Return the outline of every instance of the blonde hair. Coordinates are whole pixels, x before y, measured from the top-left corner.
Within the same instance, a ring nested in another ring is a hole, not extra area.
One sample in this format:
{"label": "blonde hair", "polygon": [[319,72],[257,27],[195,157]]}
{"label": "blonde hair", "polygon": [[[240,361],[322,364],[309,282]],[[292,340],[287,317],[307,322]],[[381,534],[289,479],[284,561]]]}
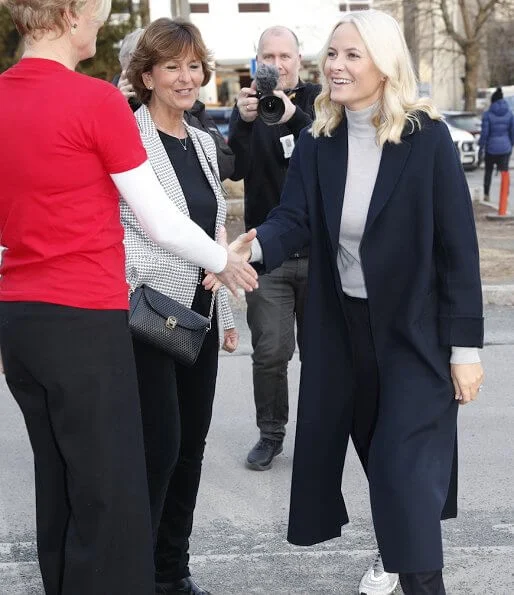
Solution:
{"label": "blonde hair", "polygon": [[429,98],[418,98],[417,82],[408,48],[398,22],[388,14],[377,10],[365,10],[347,14],[334,26],[320,55],[320,68],[322,75],[322,90],[315,101],[315,118],[311,130],[314,137],[331,135],[341,122],[344,116],[344,107],[331,101],[329,83],[324,73],[324,69],[328,51],[335,30],[344,23],[353,23],[357,29],[372,60],[378,69],[386,78],[383,88],[383,92],[379,100],[379,107],[373,121],[377,129],[377,141],[381,147],[387,142],[399,143],[406,124],[410,123],[413,129],[422,127],[418,115],[423,112],[436,121],[442,118]]}
{"label": "blonde hair", "polygon": [[111,0],[7,0],[6,4],[15,25],[21,36],[37,39],[47,32],[55,31],[63,34],[68,30],[70,25],[67,21],[65,15],[67,9],[74,17],[80,14],[91,1],[95,3],[95,18],[102,22],[106,21],[111,9]]}

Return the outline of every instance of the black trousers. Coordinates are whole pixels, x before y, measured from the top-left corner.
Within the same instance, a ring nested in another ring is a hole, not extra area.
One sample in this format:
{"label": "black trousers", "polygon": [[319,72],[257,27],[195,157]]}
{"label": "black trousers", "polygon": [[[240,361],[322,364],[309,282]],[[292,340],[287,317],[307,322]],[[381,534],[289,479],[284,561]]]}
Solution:
{"label": "black trousers", "polygon": [[[354,385],[354,406],[351,435],[356,451],[366,473],[371,442],[376,424],[380,391],[378,367],[372,334],[367,300],[345,296],[345,317],[349,331],[352,350]],[[427,573],[410,573],[400,574],[400,581],[405,595],[445,595],[441,569]]]}
{"label": "black trousers", "polygon": [[[156,581],[160,584],[167,583],[189,576],[189,538],[192,530],[193,516],[199,485],[206,438],[210,426],[218,363],[218,333],[216,320],[214,315],[211,329],[207,334],[197,361],[193,367],[188,368],[176,362],[166,353],[135,339],[133,339],[140,393],[155,551]],[[211,294],[199,286],[192,307],[196,311],[206,315],[210,305]]]}
{"label": "black trousers", "polygon": [[494,166],[496,165],[498,171],[508,171],[509,165],[510,153],[504,154],[494,155],[486,152],[485,157],[484,185],[484,195],[488,196],[489,194]]}
{"label": "black trousers", "polygon": [[34,454],[35,472],[37,536],[39,560],[46,595],[149,595],[154,593],[154,585],[151,532],[140,410],[132,346],[125,311],[81,309],[42,303],[4,303],[0,304],[0,339],[7,384],[22,410]]}

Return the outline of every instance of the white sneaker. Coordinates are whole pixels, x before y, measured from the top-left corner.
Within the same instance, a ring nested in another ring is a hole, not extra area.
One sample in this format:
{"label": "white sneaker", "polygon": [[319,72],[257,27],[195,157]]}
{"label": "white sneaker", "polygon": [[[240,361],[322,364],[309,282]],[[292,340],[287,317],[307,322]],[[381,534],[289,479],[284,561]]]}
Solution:
{"label": "white sneaker", "polygon": [[372,564],[362,577],[359,586],[359,595],[391,595],[395,590],[398,583],[399,575],[395,573],[387,573],[384,569],[380,552],[378,552]]}

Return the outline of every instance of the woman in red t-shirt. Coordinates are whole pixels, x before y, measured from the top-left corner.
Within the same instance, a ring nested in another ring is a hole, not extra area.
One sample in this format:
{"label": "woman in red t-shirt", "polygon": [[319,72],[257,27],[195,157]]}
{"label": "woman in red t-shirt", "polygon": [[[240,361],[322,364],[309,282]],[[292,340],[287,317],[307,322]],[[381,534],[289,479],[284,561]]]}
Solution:
{"label": "woman in red t-shirt", "polygon": [[154,595],[151,530],[137,383],[130,335],[127,326],[128,296],[119,201],[120,191],[149,236],[159,245],[202,267],[219,273],[226,286],[250,289],[256,284],[254,270],[239,257],[230,254],[170,203],[147,160],[133,115],[120,92],[110,84],[73,72],[79,61],[94,56],[96,36],[110,9],[109,0],[9,0],[6,4],[24,40],[25,52],[19,63],[0,76],[0,137],[9,141],[1,144],[0,153],[0,225],[3,260],[0,272],[0,341],[7,383],[23,413],[35,457],[36,509],[39,560],[46,594],[101,595]]}

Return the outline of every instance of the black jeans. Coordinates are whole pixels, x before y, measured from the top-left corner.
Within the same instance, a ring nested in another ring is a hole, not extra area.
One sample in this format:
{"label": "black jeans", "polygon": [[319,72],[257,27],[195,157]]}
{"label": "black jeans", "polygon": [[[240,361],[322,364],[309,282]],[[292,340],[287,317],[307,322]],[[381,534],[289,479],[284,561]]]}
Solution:
{"label": "black jeans", "polygon": [[[345,296],[345,316],[351,341],[354,378],[354,406],[351,435],[356,451],[366,473],[367,471],[368,457],[377,417],[380,389],[378,367],[372,334],[367,300]],[[445,595],[442,572],[438,570],[430,573],[400,573],[400,581],[405,595]]]}
{"label": "black jeans", "polygon": [[38,555],[46,595],[153,595],[154,589],[151,530],[139,400],[132,347],[125,311],[82,309],[43,303],[1,302],[0,307],[1,348],[7,383],[23,413],[34,455]]}
{"label": "black jeans", "polygon": [[506,154],[494,155],[486,152],[485,157],[484,187],[484,195],[488,196],[490,189],[493,170],[495,164],[498,171],[508,171],[509,165],[510,153]]}
{"label": "black jeans", "polygon": [[295,349],[295,320],[297,325],[298,343],[301,351],[301,334],[308,270],[308,258],[290,258],[269,274],[259,275],[259,289],[246,293],[247,309],[247,320],[251,333],[253,352],[252,356],[254,397],[256,408],[256,419],[261,437],[279,441],[283,440],[288,419],[288,389],[287,368]]}
{"label": "black jeans", "polygon": [[[170,355],[138,340],[133,339],[140,393],[155,551],[156,582],[167,583],[189,576],[189,538],[192,530],[193,516],[199,485],[206,438],[210,426],[218,363],[218,325],[214,314],[211,330],[207,334],[196,364],[189,368],[175,362]],[[192,306],[194,310],[206,315],[210,305],[211,294],[199,286]]]}

